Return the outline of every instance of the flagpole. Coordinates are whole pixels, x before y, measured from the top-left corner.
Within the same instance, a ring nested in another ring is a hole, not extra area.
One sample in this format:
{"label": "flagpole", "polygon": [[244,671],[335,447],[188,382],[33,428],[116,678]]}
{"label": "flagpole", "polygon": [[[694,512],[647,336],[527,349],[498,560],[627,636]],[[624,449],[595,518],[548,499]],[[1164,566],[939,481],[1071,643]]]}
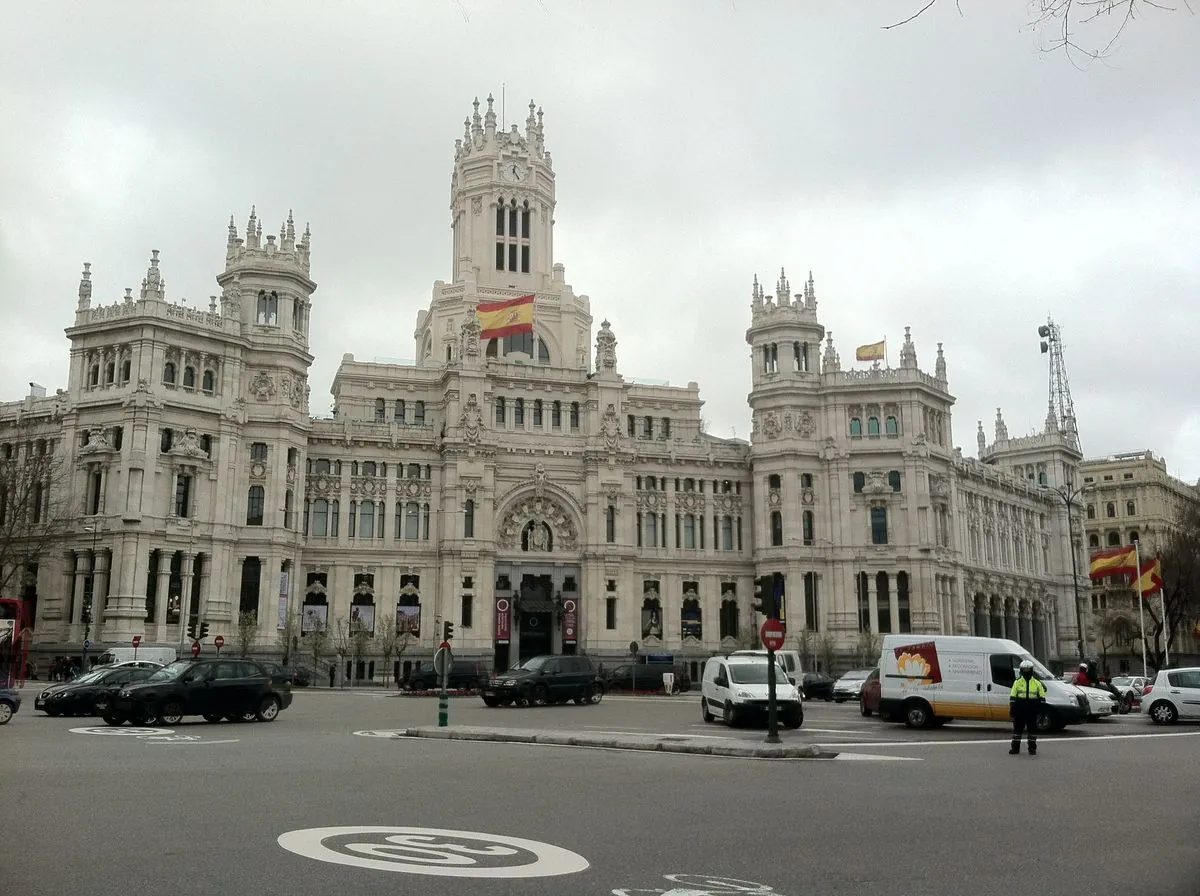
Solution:
{"label": "flagpole", "polygon": [[[1164,631],[1164,667],[1169,667],[1169,639],[1170,633],[1165,604],[1165,583],[1159,586],[1160,604],[1162,615]],[[1160,568],[1159,573],[1161,579],[1162,574]]]}
{"label": "flagpole", "polygon": [[1136,539],[1134,543],[1135,551],[1135,573],[1138,596],[1139,620],[1140,624],[1143,666],[1143,677],[1148,677],[1148,669],[1146,647],[1146,637],[1144,621],[1144,610],[1143,606],[1144,600],[1142,590],[1140,554],[1140,544]]}

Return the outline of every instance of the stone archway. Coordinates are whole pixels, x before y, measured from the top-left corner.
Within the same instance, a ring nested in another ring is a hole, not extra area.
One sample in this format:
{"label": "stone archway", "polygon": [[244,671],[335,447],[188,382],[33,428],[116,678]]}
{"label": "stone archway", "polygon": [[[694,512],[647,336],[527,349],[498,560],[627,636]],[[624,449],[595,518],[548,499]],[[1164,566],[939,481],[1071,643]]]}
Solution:
{"label": "stone archway", "polygon": [[580,544],[579,525],[574,515],[557,496],[545,492],[540,495],[532,494],[518,497],[502,515],[499,531],[499,544],[502,549],[526,552],[560,552],[577,550]]}

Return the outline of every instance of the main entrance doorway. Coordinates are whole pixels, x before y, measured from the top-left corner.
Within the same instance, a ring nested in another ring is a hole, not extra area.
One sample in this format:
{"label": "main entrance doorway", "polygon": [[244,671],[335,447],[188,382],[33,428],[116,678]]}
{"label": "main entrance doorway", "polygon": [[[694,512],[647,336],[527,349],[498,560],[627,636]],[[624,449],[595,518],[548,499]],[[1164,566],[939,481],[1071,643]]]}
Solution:
{"label": "main entrance doorway", "polygon": [[521,579],[519,595],[519,659],[522,663],[534,656],[553,653],[553,626],[554,622],[553,579],[552,575],[538,575],[524,574]]}

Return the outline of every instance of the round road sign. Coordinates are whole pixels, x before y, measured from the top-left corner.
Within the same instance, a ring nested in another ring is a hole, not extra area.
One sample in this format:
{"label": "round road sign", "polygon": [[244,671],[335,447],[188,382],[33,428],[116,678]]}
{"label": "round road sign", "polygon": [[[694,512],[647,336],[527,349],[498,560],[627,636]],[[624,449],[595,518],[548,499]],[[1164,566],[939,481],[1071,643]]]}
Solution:
{"label": "round road sign", "polygon": [[90,639],[84,641],[84,648],[89,650],[92,645],[92,643]]}
{"label": "round road sign", "polygon": [[452,653],[448,646],[441,646],[435,653],[433,661],[434,669],[435,673],[440,681],[446,674],[452,660]]}
{"label": "round road sign", "polygon": [[225,638],[221,635],[217,635],[214,640],[214,644],[217,649],[223,648],[225,644]]}
{"label": "round road sign", "polygon": [[201,646],[199,641],[194,641],[191,647],[191,651],[194,657],[198,657],[201,651]]}
{"label": "round road sign", "polygon": [[765,648],[773,651],[781,649],[784,645],[786,635],[782,623],[776,620],[767,619],[763,624],[760,633],[762,642]]}
{"label": "round road sign", "polygon": [[138,648],[140,644],[142,639],[141,635],[133,635],[131,642],[133,648]]}

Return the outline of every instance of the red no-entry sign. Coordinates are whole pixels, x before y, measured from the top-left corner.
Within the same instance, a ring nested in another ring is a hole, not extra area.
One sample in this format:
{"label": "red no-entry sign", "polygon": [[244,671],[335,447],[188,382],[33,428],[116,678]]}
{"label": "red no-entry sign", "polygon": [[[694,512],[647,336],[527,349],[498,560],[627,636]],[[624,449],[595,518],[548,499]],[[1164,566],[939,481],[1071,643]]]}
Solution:
{"label": "red no-entry sign", "polygon": [[141,635],[134,635],[131,642],[134,649],[138,648],[141,642]]}
{"label": "red no-entry sign", "polygon": [[763,624],[760,632],[762,643],[766,649],[774,651],[781,649],[784,645],[786,635],[784,627],[780,621],[768,619]]}
{"label": "red no-entry sign", "polygon": [[218,651],[223,648],[225,644],[225,638],[221,635],[217,635],[214,640],[214,645]]}
{"label": "red no-entry sign", "polygon": [[191,647],[191,651],[194,657],[198,657],[201,651],[201,646],[199,641],[194,641]]}

